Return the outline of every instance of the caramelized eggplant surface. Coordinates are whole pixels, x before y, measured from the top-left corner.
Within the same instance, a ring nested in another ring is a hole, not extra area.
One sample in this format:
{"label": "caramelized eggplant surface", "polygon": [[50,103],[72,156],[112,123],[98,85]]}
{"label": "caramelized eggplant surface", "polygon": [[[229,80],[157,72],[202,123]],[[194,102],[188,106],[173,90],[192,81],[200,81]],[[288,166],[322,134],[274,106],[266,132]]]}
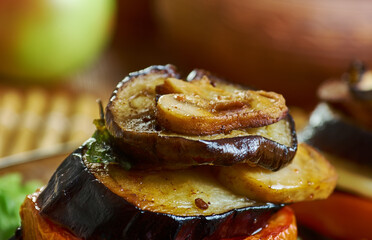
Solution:
{"label": "caramelized eggplant surface", "polygon": [[58,225],[63,226],[77,237],[85,239],[217,239],[250,235],[259,229],[265,226],[269,217],[284,205],[278,204],[256,202],[235,194],[222,185],[215,181],[212,173],[205,167],[187,170],[171,171],[127,171],[115,164],[93,163],[87,161],[85,154],[88,148],[84,145],[68,157],[56,171],[46,187],[40,194],[36,202],[40,210],[40,216]]}
{"label": "caramelized eggplant surface", "polygon": [[333,191],[336,185],[337,179],[337,175],[333,166],[317,151],[308,145],[301,143],[294,159],[288,166],[276,172],[272,172],[262,168],[258,167],[253,168],[246,164],[239,164],[228,167],[221,167],[217,168],[218,179],[227,187],[231,189],[236,193],[262,201],[278,202],[283,203],[289,203],[327,198]]}
{"label": "caramelized eggplant surface", "polygon": [[[293,158],[297,149],[297,140],[293,121],[289,113],[282,119],[282,115],[275,123],[260,127],[250,128],[238,128],[225,132],[208,135],[198,135],[182,134],[168,130],[159,125],[157,117],[157,100],[161,92],[158,87],[164,84],[165,79],[177,78],[174,68],[169,65],[165,66],[154,66],[131,75],[123,80],[116,88],[106,108],[106,121],[108,130],[115,138],[115,142],[132,160],[133,168],[141,169],[148,168],[165,168],[172,169],[183,168],[195,165],[231,165],[237,163],[247,163],[260,166],[270,170],[277,170],[288,164]],[[211,80],[211,84],[216,86],[224,92],[228,94],[244,88],[233,85],[229,85],[212,77],[208,76]],[[199,70],[192,81],[201,81],[198,77]],[[240,103],[232,102],[230,107]]]}
{"label": "caramelized eggplant surface", "polygon": [[372,153],[371,149],[372,143],[372,131],[361,127],[350,121],[329,105],[325,103],[321,103],[317,107],[311,114],[308,125],[300,135],[300,140],[308,143],[324,152],[343,158],[350,159],[356,163],[363,164],[372,167]]}

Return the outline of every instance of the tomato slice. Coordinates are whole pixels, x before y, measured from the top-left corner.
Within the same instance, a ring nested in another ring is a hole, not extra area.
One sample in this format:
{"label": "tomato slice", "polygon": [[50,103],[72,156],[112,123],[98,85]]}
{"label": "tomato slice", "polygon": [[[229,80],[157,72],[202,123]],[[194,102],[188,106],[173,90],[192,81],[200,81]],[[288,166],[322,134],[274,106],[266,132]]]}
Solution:
{"label": "tomato slice", "polygon": [[58,240],[82,240],[76,237],[71,233],[67,230],[61,227],[56,225],[44,218],[39,215],[38,207],[37,207],[35,202],[37,194],[32,194],[27,196],[24,202],[21,207],[20,213],[22,221],[22,230],[23,240],[51,240],[49,239]]}
{"label": "tomato slice", "polygon": [[334,192],[328,199],[309,202],[296,203],[291,206],[294,210],[299,223],[324,235],[333,239],[372,239],[372,200],[341,192]]}
{"label": "tomato slice", "polygon": [[259,232],[253,235],[246,237],[240,237],[228,239],[223,239],[226,240],[297,240],[297,230],[296,219],[293,210],[289,207],[284,207],[270,218],[266,227]]}

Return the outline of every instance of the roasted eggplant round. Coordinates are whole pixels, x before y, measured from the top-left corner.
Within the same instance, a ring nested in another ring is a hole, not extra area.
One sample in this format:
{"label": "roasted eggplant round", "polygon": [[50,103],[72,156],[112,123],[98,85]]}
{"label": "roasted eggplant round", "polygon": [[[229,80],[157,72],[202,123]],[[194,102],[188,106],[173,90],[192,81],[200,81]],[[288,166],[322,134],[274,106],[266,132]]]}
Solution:
{"label": "roasted eggplant round", "polygon": [[[38,206],[35,201],[40,193],[41,192],[37,192],[28,196],[21,207],[20,213],[24,222],[29,224],[24,226],[24,228],[18,230],[16,235],[9,240],[51,240],[49,239],[58,240],[82,240],[82,238],[78,238],[62,226],[53,223],[40,215]],[[265,240],[277,239],[278,240],[297,240],[297,227],[294,212],[288,207],[284,207],[270,217],[265,227],[260,231],[250,236],[242,236],[237,238],[219,239],[220,240],[231,240],[235,239],[254,240],[258,239]]]}
{"label": "roasted eggplant round", "polygon": [[[173,66],[166,66],[154,66],[141,71],[131,74],[118,85],[111,98],[106,108],[106,121],[108,129],[112,135],[116,138],[115,142],[132,160],[133,167],[138,169],[151,168],[168,168],[172,169],[183,168],[194,165],[229,165],[245,162],[263,167],[270,170],[277,170],[288,164],[293,158],[297,149],[297,140],[293,121],[289,113],[281,120],[265,126],[253,128],[240,128],[210,135],[188,135],[167,131],[158,124],[156,113],[156,100],[159,95],[156,90],[157,86],[162,85],[165,79],[179,77]],[[227,92],[243,88],[229,85],[215,77],[206,76],[212,79],[212,84]],[[194,76],[188,78],[200,79],[200,70]]]}
{"label": "roasted eggplant round", "polygon": [[372,132],[357,125],[353,122],[349,121],[346,117],[326,103],[320,103],[311,114],[308,125],[299,135],[300,140],[308,143],[325,152],[360,163],[372,166],[372,152],[370,149],[372,145]]}
{"label": "roasted eggplant round", "polygon": [[171,171],[126,171],[117,164],[88,163],[85,159],[84,153],[87,147],[83,146],[70,155],[61,165],[38,197],[36,203],[41,216],[58,225],[62,226],[79,238],[89,239],[218,239],[239,236],[247,236],[264,227],[272,214],[281,208],[283,204],[259,203],[242,196],[234,194],[216,181],[208,166],[183,170]]}

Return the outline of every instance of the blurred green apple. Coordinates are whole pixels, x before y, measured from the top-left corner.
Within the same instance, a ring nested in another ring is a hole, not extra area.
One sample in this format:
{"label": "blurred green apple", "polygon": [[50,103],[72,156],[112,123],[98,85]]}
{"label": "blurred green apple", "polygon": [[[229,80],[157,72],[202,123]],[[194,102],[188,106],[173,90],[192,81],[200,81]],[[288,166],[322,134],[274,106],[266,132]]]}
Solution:
{"label": "blurred green apple", "polygon": [[112,31],[116,9],[116,0],[0,0],[0,75],[25,81],[48,81],[54,79],[60,79],[71,74],[85,66],[94,60],[106,45]]}

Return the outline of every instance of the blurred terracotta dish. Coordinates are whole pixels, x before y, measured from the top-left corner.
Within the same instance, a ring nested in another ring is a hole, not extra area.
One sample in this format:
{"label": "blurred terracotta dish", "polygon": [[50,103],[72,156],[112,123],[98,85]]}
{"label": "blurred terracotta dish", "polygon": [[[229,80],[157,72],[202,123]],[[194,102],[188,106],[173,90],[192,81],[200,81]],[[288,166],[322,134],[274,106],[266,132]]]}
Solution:
{"label": "blurred terracotta dish", "polygon": [[175,48],[180,58],[193,67],[197,65],[225,76],[232,80],[256,86],[262,89],[269,89],[284,94],[290,105],[294,103],[304,105],[315,103],[315,94],[317,85],[325,78],[340,73],[353,59],[358,58],[368,62],[372,62],[372,30],[369,26],[372,19],[372,4],[368,1],[319,1],[278,1],[270,0],[256,1],[220,0],[214,1],[208,0],[196,1],[180,0],[176,1],[168,0],[161,0],[155,2],[157,20],[164,37],[163,41]]}

